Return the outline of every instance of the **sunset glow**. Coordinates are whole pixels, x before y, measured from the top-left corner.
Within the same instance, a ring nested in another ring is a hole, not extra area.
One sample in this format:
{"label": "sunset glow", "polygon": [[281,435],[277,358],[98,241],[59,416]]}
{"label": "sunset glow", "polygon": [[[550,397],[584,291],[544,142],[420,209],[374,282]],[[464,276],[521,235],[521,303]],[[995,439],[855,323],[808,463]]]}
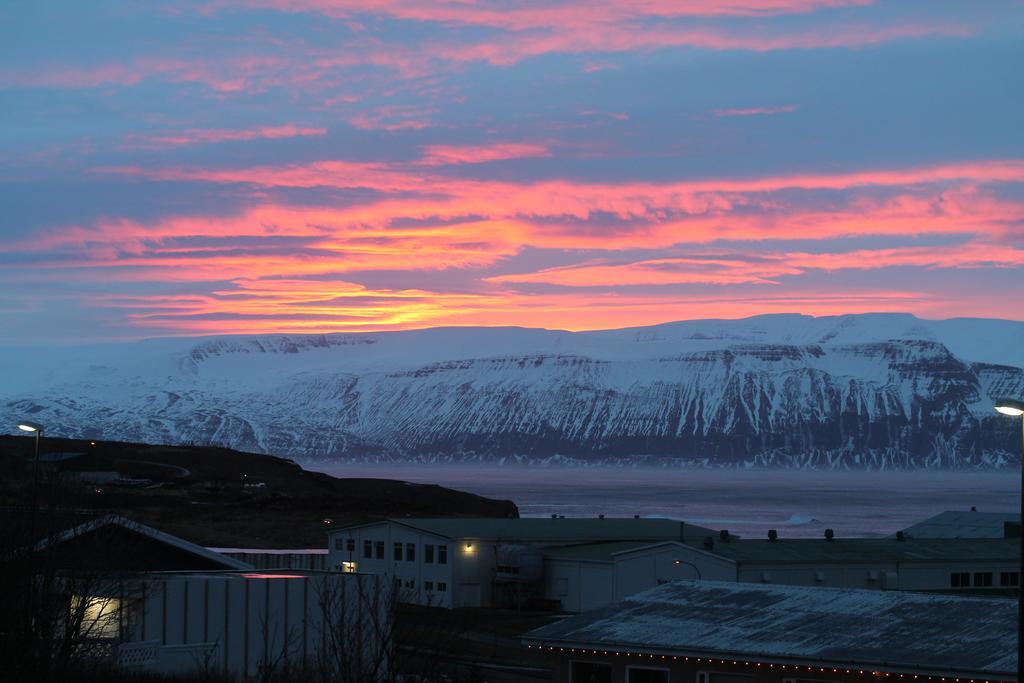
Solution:
{"label": "sunset glow", "polygon": [[0,301],[5,343],[59,342],[195,334],[388,330],[443,325],[520,325],[577,330],[785,312],[812,315],[902,310],[931,318],[978,316],[1024,319],[1024,297],[990,295],[1024,285],[1024,98],[1019,71],[1024,59],[1024,5],[1007,0],[978,4],[852,0],[622,1],[270,0],[184,1],[159,9],[125,0],[65,4],[60,14],[34,2],[0,7],[0,92],[7,122],[0,134],[0,196],[3,200]]}

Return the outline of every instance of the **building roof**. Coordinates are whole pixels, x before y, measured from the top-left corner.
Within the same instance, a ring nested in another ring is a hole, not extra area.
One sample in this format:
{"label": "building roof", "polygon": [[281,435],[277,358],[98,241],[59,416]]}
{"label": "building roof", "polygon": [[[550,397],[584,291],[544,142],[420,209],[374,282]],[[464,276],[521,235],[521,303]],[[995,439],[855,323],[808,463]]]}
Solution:
{"label": "building roof", "polygon": [[[740,564],[801,563],[825,564],[830,563],[855,563],[951,561],[1017,561],[1020,556],[1019,539],[908,539],[901,541],[891,538],[873,539],[857,538],[828,540],[803,538],[799,539],[780,539],[774,542],[758,539],[739,539],[727,543],[716,542],[710,550],[691,540],[686,543],[687,547],[700,549],[731,560]],[[621,550],[623,554],[640,548]],[[650,544],[644,547],[653,547],[666,544]]]}
{"label": "building roof", "polygon": [[1020,514],[1012,512],[946,511],[917,523],[903,530],[906,536],[914,538],[945,538],[949,539],[968,538],[1004,538],[1004,524],[1008,522],[1019,524]]}
{"label": "building roof", "polygon": [[252,570],[252,565],[169,534],[117,515],[111,514],[94,518],[66,528],[52,537],[45,538],[36,545],[37,550],[81,539],[91,533],[110,527],[118,527],[149,540],[227,569],[240,570]]}
{"label": "building roof", "polygon": [[1016,671],[1016,600],[996,598],[972,598],[939,594],[717,582],[675,581],[638,594],[623,601],[531,631],[523,637],[527,644],[674,655],[743,657],[768,662],[776,661],[864,667],[888,671],[970,673],[1010,676]]}
{"label": "building roof", "polygon": [[544,559],[576,561],[612,562],[614,554],[642,547],[651,546],[648,541],[620,541],[618,542],[594,543],[547,547],[543,549]]}
{"label": "building roof", "polygon": [[[686,538],[701,538],[718,533],[709,529],[670,519],[622,518],[486,518],[480,517],[410,518],[391,518],[386,521],[450,539],[479,539],[559,544],[605,541],[655,541],[677,539],[684,533]],[[331,532],[330,536],[348,533],[344,528]]]}

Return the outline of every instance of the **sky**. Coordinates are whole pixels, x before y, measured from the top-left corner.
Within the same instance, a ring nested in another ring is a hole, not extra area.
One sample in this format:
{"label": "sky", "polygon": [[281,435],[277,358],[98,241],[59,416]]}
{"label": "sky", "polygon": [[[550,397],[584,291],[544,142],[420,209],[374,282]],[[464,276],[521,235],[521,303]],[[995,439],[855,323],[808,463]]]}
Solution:
{"label": "sky", "polygon": [[371,331],[447,325],[516,325],[581,330],[785,312],[825,315],[904,310],[928,318],[971,316],[1024,320],[1024,2],[1007,1],[735,0],[104,0],[0,3],[0,343],[45,344],[229,333]]}

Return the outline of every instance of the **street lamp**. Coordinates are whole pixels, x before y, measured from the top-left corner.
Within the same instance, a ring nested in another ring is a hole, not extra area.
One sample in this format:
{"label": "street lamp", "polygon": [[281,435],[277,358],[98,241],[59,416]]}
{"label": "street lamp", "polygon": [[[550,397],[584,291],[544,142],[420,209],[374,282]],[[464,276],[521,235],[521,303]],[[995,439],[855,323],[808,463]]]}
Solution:
{"label": "street lamp", "polygon": [[1021,418],[1021,432],[1022,440],[1021,459],[1021,488],[1020,509],[1021,517],[1018,529],[1020,548],[1020,563],[1018,577],[1018,681],[1022,680],[1022,667],[1024,663],[1024,614],[1024,576],[1024,401],[1003,398],[996,400],[994,407],[997,412],[1007,416]]}
{"label": "street lamp", "polygon": [[22,421],[17,424],[18,429],[22,431],[35,433],[35,452],[33,468],[33,475],[34,481],[37,477],[38,469],[39,447],[40,437],[43,430],[43,426],[37,423],[29,421]]}

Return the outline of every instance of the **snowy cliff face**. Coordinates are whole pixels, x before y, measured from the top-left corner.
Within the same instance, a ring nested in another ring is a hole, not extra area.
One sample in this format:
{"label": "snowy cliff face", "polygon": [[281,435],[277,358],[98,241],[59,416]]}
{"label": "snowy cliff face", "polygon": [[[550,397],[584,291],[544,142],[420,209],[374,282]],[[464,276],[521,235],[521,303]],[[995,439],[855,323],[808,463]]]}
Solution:
{"label": "snowy cliff face", "polygon": [[927,322],[905,314],[814,318],[786,315],[731,321],[695,321],[628,330],[576,333],[510,328],[456,328],[360,335],[264,336],[166,340],[91,348],[8,352],[0,363],[0,425],[31,417],[59,435],[168,443],[209,443],[294,457],[384,460],[650,462],[833,468],[944,467],[997,467],[1019,463],[1017,423],[992,412],[993,397],[1024,397],[1024,323],[971,319]]}

